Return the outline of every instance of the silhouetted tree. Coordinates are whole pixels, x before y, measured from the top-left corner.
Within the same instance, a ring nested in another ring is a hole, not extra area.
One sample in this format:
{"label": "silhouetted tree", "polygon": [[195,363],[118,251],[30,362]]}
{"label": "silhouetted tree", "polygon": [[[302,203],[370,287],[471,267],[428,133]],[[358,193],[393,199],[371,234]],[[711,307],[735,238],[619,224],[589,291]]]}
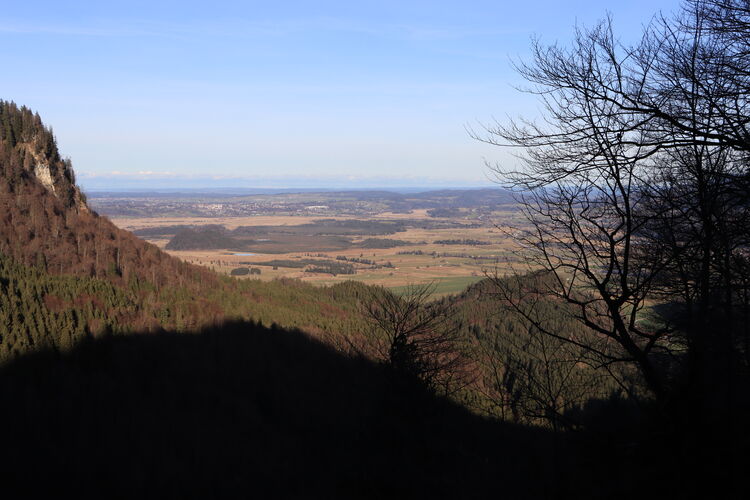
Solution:
{"label": "silhouetted tree", "polygon": [[[640,43],[626,47],[616,40],[610,18],[589,29],[577,29],[571,48],[533,42],[533,62],[517,67],[532,86],[526,90],[540,96],[545,112],[541,122],[522,120],[487,128],[487,134],[477,138],[498,145],[523,148],[522,168],[494,167],[503,182],[518,190],[527,224],[513,234],[523,245],[530,269],[544,269],[552,278],[539,288],[520,291],[497,278],[498,289],[515,310],[550,336],[587,350],[590,363],[606,369],[619,364],[635,365],[655,399],[666,403],[671,390],[687,381],[698,402],[727,416],[731,406],[731,378],[736,375],[742,346],[747,344],[745,288],[750,208],[748,197],[748,97],[750,88],[749,7],[747,0],[694,0],[675,17],[658,17],[645,29]],[[524,306],[537,294],[554,296],[576,307],[576,317],[595,335],[581,340],[536,324]],[[652,300],[676,300],[689,310],[690,321],[679,324],[649,321],[643,316]],[[688,364],[683,365],[681,353],[686,348]]]}
{"label": "silhouetted tree", "polygon": [[469,380],[466,370],[466,360],[462,351],[462,339],[459,328],[452,316],[452,307],[450,303],[429,301],[435,290],[434,284],[410,285],[402,295],[385,288],[372,288],[366,301],[365,313],[374,329],[371,347],[379,358],[388,364],[399,376],[419,380],[433,390],[446,394],[451,394],[467,385]]}

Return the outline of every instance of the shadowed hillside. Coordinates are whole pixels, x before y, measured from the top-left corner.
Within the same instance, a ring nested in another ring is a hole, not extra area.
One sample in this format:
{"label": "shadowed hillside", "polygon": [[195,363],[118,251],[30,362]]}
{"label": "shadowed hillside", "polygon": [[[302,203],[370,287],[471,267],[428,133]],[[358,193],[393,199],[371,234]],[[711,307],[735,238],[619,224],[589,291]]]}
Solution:
{"label": "shadowed hillside", "polygon": [[586,410],[595,425],[583,433],[563,434],[477,417],[459,406],[425,392],[418,384],[396,375],[385,366],[343,355],[301,333],[247,323],[234,323],[196,333],[114,336],[84,341],[65,354],[45,350],[18,359],[0,368],[0,428],[4,429],[0,477],[5,492],[20,491],[24,497],[73,494],[77,498],[247,498],[258,494],[282,498],[679,498],[710,482],[719,491],[734,488],[729,498],[739,498],[741,470],[716,470],[713,463],[721,457],[706,455],[680,432],[634,417],[618,403],[592,402]]}
{"label": "shadowed hillside", "polygon": [[296,281],[265,282],[222,278],[213,286],[191,288],[186,286],[156,287],[148,281],[133,280],[124,287],[105,278],[50,274],[37,266],[23,265],[0,253],[0,363],[32,351],[45,348],[64,351],[83,339],[108,333],[123,334],[148,331],[159,332],[168,329],[181,332],[197,330],[204,325],[220,325],[229,318],[251,318],[269,325],[275,323],[288,327],[301,328],[321,338],[335,338],[360,332],[363,326],[357,311],[357,302],[367,288],[359,283],[346,283],[322,290]]}
{"label": "shadowed hillside", "polygon": [[301,333],[237,323],[195,334],[138,335],[90,340],[63,355],[47,351],[23,357],[0,370],[1,426],[5,431],[3,441],[3,487],[23,487],[27,493],[70,492],[87,497],[112,498],[170,497],[213,498],[246,497],[263,491],[273,497],[322,498],[450,497],[463,498],[509,495],[513,498],[540,498],[556,479],[541,440],[547,433],[481,419],[446,401],[434,398],[415,386],[364,360],[344,357]]}

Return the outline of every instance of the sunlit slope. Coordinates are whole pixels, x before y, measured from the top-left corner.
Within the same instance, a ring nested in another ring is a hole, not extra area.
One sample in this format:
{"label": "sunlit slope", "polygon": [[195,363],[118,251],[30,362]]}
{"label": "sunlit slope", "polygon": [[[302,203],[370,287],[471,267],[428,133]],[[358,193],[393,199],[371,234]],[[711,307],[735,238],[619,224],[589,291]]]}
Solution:
{"label": "sunlit slope", "polygon": [[299,327],[318,335],[334,335],[357,330],[359,321],[355,308],[357,284],[320,291],[293,281],[265,283],[227,279],[201,267],[184,263],[111,223],[88,208],[84,196],[75,184],[71,161],[62,159],[50,129],[44,126],[38,115],[13,103],[0,101],[0,287],[2,294],[0,359],[43,347],[66,348],[86,336],[112,332],[175,330],[188,331],[208,325],[218,325],[229,319],[249,319],[291,327]]}

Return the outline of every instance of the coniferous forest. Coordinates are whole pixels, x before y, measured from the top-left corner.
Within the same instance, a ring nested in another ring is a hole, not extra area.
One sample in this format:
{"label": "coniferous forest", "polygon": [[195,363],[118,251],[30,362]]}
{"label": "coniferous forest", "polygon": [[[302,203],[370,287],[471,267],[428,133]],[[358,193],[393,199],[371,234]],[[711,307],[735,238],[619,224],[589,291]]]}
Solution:
{"label": "coniferous forest", "polygon": [[[544,124],[522,119],[471,132],[477,140],[517,149],[523,168],[494,168],[500,182],[515,191],[524,222],[511,233],[521,243],[522,267],[492,274],[458,294],[434,300],[431,285],[410,285],[402,293],[353,281],[317,288],[296,280],[238,279],[178,260],[93,211],[76,183],[71,160],[62,156],[53,133],[36,112],[10,101],[0,101],[0,441],[0,483],[11,499],[71,495],[78,498],[243,498],[261,495],[282,498],[688,498],[745,498],[750,449],[750,210],[748,99],[750,92],[750,2],[739,0],[688,0],[678,14],[655,18],[635,45],[621,46],[611,19],[576,33],[570,45],[533,45],[533,59],[517,68],[543,104]],[[352,267],[345,257],[329,263],[333,275]],[[483,245],[483,240],[450,240],[448,244]]]}

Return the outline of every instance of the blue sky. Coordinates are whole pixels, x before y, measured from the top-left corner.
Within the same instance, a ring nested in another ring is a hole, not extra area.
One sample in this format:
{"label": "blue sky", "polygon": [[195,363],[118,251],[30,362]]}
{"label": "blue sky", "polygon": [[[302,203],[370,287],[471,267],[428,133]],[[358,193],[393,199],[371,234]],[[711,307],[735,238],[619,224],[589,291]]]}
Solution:
{"label": "blue sky", "polygon": [[569,40],[575,24],[591,24],[610,11],[624,40],[634,36],[655,13],[674,11],[680,2],[659,0],[604,4],[592,1],[555,2],[530,0],[525,2],[477,1],[449,2],[171,2],[7,2],[0,11],[0,37],[5,69],[0,80],[0,97],[34,108],[54,128],[62,153],[71,157],[83,187],[178,186],[292,186],[481,185],[489,183],[483,161],[513,161],[507,153],[469,139],[464,127],[520,114],[535,115],[536,101],[513,90],[518,81],[509,61],[526,56],[531,35],[548,42]]}

